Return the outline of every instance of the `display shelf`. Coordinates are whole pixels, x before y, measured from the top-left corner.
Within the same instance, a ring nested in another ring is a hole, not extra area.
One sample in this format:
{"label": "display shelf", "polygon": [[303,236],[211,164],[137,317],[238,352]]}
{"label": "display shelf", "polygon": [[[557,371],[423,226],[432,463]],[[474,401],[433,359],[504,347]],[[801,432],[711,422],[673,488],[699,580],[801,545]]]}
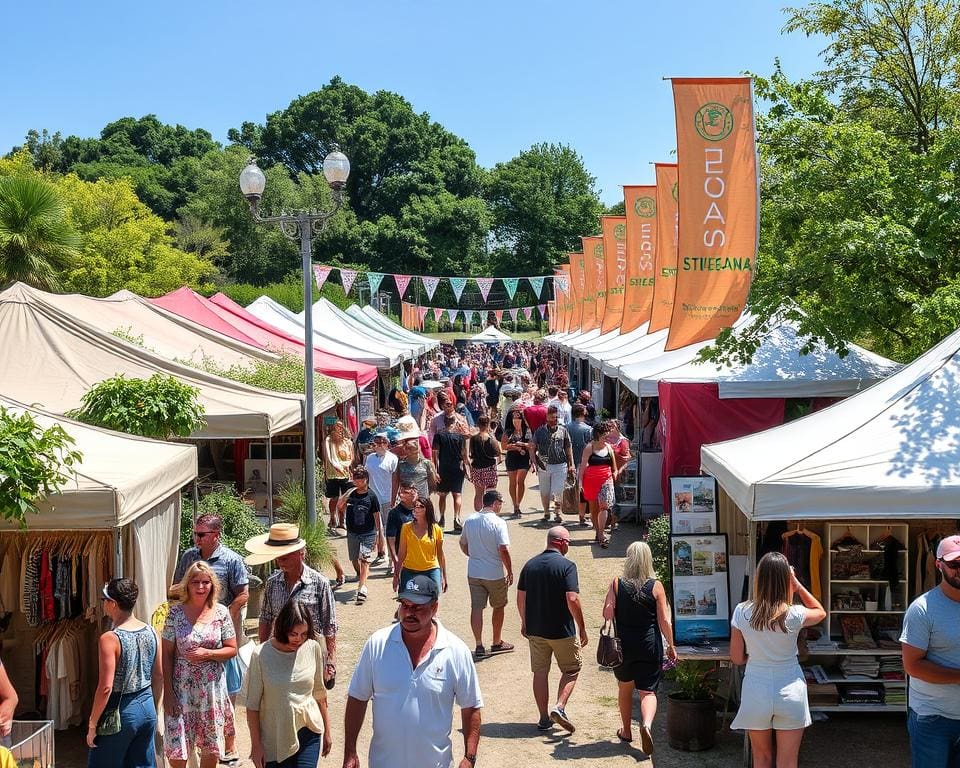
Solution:
{"label": "display shelf", "polygon": [[877,615],[888,614],[901,615],[905,612],[901,610],[872,610],[868,611],[864,610],[838,610],[836,609],[830,612],[836,614],[858,614]]}
{"label": "display shelf", "polygon": [[838,704],[836,705],[809,705],[809,712],[907,712],[907,704]]}
{"label": "display shelf", "polygon": [[843,648],[831,649],[822,649],[812,648],[808,646],[808,656],[840,656],[853,655],[876,656],[900,656],[901,654],[891,649],[847,649]]}

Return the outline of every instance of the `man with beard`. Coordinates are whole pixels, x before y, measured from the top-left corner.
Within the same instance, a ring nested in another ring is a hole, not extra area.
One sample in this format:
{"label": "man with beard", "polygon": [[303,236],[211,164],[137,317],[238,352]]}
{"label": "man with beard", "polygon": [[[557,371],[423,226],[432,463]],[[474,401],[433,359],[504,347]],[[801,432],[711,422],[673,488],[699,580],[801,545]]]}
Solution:
{"label": "man with beard", "polygon": [[437,619],[439,593],[435,580],[423,575],[417,575],[400,585],[398,623],[375,632],[364,645],[349,687],[345,715],[344,752],[343,768],[360,768],[356,742],[364,719],[368,701],[373,700],[373,731],[368,760],[369,768],[392,768],[396,766],[426,766],[448,768],[453,767],[453,751],[450,737],[452,708],[455,702],[460,706],[465,752],[457,768],[472,768],[476,762],[480,733],[482,700],[476,671],[469,649],[463,641],[445,629]]}
{"label": "man with beard", "polygon": [[960,535],[943,538],[937,547],[936,566],[943,578],[940,584],[916,598],[906,611],[900,638],[904,670],[909,676],[909,695],[908,724],[913,768],[955,765],[960,755],[960,616]]}

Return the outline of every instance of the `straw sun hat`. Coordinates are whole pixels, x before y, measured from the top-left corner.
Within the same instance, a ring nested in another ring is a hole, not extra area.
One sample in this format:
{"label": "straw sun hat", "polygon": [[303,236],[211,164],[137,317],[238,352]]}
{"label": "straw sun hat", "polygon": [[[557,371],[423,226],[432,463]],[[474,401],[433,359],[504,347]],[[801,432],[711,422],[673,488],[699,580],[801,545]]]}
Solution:
{"label": "straw sun hat", "polygon": [[416,421],[412,416],[407,415],[398,419],[395,425],[399,432],[398,441],[402,441],[410,439],[418,439],[421,435],[421,431]]}
{"label": "straw sun hat", "polygon": [[245,547],[251,554],[244,558],[245,563],[252,566],[266,563],[283,556],[304,549],[307,543],[299,536],[299,525],[288,523],[276,523],[271,525],[268,533],[252,537],[245,542]]}

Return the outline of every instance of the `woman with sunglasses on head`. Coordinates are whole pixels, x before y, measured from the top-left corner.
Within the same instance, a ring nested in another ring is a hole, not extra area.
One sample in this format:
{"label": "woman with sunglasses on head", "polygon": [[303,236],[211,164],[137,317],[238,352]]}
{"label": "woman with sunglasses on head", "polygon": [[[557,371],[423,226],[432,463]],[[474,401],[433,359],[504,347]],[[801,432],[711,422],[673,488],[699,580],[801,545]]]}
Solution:
{"label": "woman with sunglasses on head", "polygon": [[227,608],[218,602],[219,580],[206,561],[198,561],[189,567],[176,590],[181,601],[170,608],[161,634],[162,666],[164,685],[164,753],[173,768],[185,768],[190,751],[196,749],[200,756],[200,768],[216,768],[218,761],[226,755],[225,736],[235,733],[233,706],[228,696],[224,663],[238,653],[233,623]]}
{"label": "woman with sunglasses on head", "polygon": [[[730,654],[733,664],[746,664],[739,711],[731,725],[732,729],[748,731],[752,748],[754,768],[764,768],[775,765],[779,768],[796,768],[804,729],[812,723],[807,701],[807,687],[798,659],[797,639],[800,629],[820,623],[827,615],[819,601],[800,583],[785,556],[771,551],[762,557],[757,567],[752,600],[741,603],[735,608],[731,622]],[[802,605],[792,603],[795,596],[799,597]]]}
{"label": "woman with sunglasses on head", "polygon": [[505,464],[509,480],[509,491],[513,506],[513,517],[521,516],[521,503],[526,490],[525,483],[526,477],[531,467],[535,445],[533,439],[533,432],[527,422],[523,409],[515,406],[507,415],[505,428],[501,440],[501,446],[505,455]]}
{"label": "woman with sunglasses on head", "polygon": [[436,522],[433,504],[428,497],[419,496],[414,503],[413,520],[404,524],[401,529],[398,558],[401,568],[394,574],[393,583],[394,592],[416,574],[423,574],[433,579],[437,584],[441,592],[447,591],[446,565],[442,546],[443,542],[443,530]]}
{"label": "woman with sunglasses on head", "polygon": [[280,609],[273,626],[272,637],[254,650],[246,679],[246,714],[251,740],[251,759],[256,768],[316,768],[320,755],[327,756],[332,747],[326,688],[324,679],[325,651],[317,636],[310,613],[294,597]]}
{"label": "woman with sunglasses on head", "polygon": [[[111,621],[113,628],[101,635],[98,645],[99,679],[89,718],[86,741],[89,748],[87,768],[130,768],[151,767],[155,765],[154,737],[157,725],[156,705],[163,688],[158,636],[155,630],[131,615],[139,594],[138,586],[130,578],[111,579],[104,587],[101,596],[104,612]],[[104,712],[117,708],[119,713],[119,731],[109,735],[97,736],[97,724]]]}

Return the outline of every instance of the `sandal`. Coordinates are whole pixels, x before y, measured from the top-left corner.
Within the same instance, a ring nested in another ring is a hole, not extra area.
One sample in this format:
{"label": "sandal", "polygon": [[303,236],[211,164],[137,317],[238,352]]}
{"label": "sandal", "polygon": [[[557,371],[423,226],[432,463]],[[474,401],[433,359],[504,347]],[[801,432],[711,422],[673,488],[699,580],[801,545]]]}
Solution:
{"label": "sandal", "polygon": [[600,542],[600,547],[606,550],[609,546],[609,539],[605,539]]}
{"label": "sandal", "polygon": [[616,734],[619,740],[626,743],[632,743],[632,737],[628,738],[623,735],[623,731],[622,728],[617,730]]}
{"label": "sandal", "polygon": [[487,652],[483,645],[477,645],[473,654],[473,658],[475,662],[480,661],[488,656]]}
{"label": "sandal", "polygon": [[363,604],[367,598],[367,588],[364,586],[359,589],[356,596],[356,604],[359,605]]}
{"label": "sandal", "polygon": [[336,576],[336,579],[331,581],[331,585],[333,589],[336,589],[343,586],[345,582],[345,578],[343,574]]}
{"label": "sandal", "polygon": [[507,653],[511,652],[515,650],[515,646],[512,644],[505,641],[500,642],[502,643],[491,645],[490,650],[491,654]]}

